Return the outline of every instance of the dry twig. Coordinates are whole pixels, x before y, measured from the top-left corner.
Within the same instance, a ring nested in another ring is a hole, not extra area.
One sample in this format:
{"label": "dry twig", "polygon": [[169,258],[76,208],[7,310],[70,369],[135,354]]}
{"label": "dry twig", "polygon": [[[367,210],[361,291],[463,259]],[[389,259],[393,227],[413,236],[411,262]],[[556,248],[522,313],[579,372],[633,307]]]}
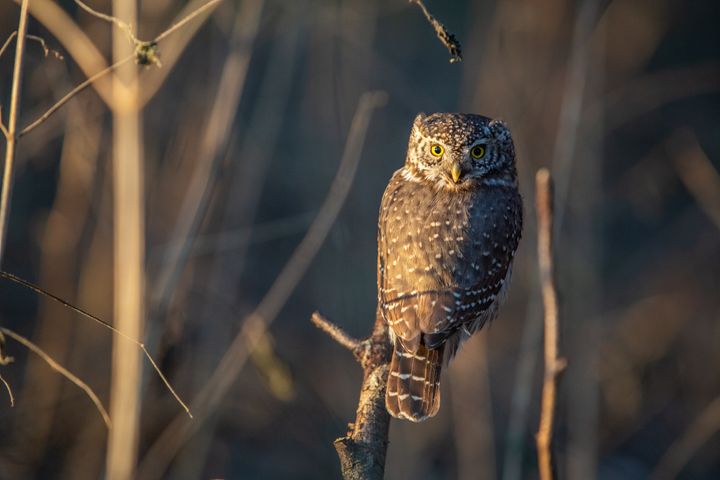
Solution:
{"label": "dry twig", "polygon": [[0,327],[0,332],[12,338],[26,347],[41,358],[52,368],[72,382],[85,392],[95,405],[102,417],[108,429],[111,429],[112,425],[108,414],[97,396],[91,388],[79,378],[59,364],[51,357],[39,347],[26,338],[7,328]]}
{"label": "dry twig", "polygon": [[436,32],[438,38],[441,42],[448,50],[450,54],[449,62],[452,63],[461,62],[463,58],[462,57],[461,44],[454,34],[447,30],[447,28],[434,17],[427,9],[422,0],[410,0],[410,2],[418,5],[428,21]]}
{"label": "dry twig", "polygon": [[25,280],[10,273],[0,270],[0,277],[22,286],[36,293],[46,297],[83,316],[103,326],[118,335],[133,343],[140,348],[166,387],[191,419],[192,415],[188,407],[179,396],[173,388],[166,377],[162,372],[156,362],[143,343],[136,339],[129,336],[116,328],[111,324],[97,317],[80,308],[73,305],[59,297]]}
{"label": "dry twig", "polygon": [[549,171],[543,168],[538,171],[536,177],[536,203],[538,223],[538,261],[545,316],[545,370],[542,395],[541,416],[536,439],[537,443],[539,471],[541,480],[550,480],[554,479],[551,449],[556,397],[557,381],[558,374],[565,368],[565,360],[558,357],[558,316],[557,295],[554,282],[553,247],[553,222],[552,181]]}

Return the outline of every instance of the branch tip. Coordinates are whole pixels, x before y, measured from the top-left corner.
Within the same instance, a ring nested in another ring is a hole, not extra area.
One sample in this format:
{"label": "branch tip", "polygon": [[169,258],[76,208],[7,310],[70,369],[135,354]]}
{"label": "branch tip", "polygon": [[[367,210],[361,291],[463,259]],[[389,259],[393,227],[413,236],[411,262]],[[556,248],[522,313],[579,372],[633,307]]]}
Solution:
{"label": "branch tip", "polygon": [[311,317],[311,322],[317,327],[329,335],[334,340],[342,346],[355,353],[360,347],[362,343],[360,340],[354,338],[348,334],[340,327],[334,324],[328,320],[318,312],[314,312]]}

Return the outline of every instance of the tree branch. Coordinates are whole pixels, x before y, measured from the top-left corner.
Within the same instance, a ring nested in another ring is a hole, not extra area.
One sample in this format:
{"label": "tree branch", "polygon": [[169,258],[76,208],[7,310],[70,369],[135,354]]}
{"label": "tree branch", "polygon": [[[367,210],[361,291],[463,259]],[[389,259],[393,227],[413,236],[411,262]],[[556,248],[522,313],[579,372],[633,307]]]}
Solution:
{"label": "tree branch", "polygon": [[340,460],[342,475],[345,480],[379,480],[383,479],[388,439],[388,432],[390,417],[385,406],[385,395],[391,349],[387,326],[378,311],[372,334],[369,338],[359,341],[349,336],[339,326],[332,324],[316,311],[310,320],[341,345],[353,351],[363,369],[363,381],[361,386],[355,422],[350,424],[346,436],[336,439],[334,444]]}
{"label": "tree branch", "polygon": [[553,274],[553,243],[552,228],[553,224],[552,181],[549,170],[543,168],[538,171],[536,177],[536,203],[538,223],[538,261],[545,316],[545,371],[542,395],[541,416],[536,438],[538,453],[538,463],[541,480],[552,480],[554,476],[551,448],[555,408],[557,381],[558,374],[565,368],[565,360],[558,357],[558,315],[557,296]]}

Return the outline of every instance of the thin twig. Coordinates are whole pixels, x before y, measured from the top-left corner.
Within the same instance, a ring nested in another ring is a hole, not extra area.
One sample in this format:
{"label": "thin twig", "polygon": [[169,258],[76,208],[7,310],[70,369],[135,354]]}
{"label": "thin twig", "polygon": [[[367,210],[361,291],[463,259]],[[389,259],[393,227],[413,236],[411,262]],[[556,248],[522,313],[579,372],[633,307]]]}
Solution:
{"label": "thin twig", "polygon": [[102,417],[108,429],[112,428],[110,417],[97,396],[91,388],[84,382],[57,362],[39,347],[23,336],[5,327],[0,327],[0,332],[12,338],[26,347],[41,358],[52,368],[72,382],[85,392],[95,405]]}
{"label": "thin twig", "polygon": [[19,114],[23,69],[25,43],[27,27],[29,0],[23,0],[21,7],[18,30],[17,30],[16,51],[11,92],[10,109],[6,137],[6,151],[2,185],[2,190],[0,194],[0,269],[4,257],[4,253],[13,183],[15,150],[17,140],[16,133],[17,122]]}
{"label": "thin twig", "polygon": [[75,87],[39,117],[20,131],[17,136],[19,138],[25,135],[40,125],[49,117],[64,105],[76,95],[100,78],[114,70],[120,66],[134,59],[135,55],[133,54],[109,66],[90,77]]}
{"label": "thin twig", "polygon": [[46,58],[51,52],[57,60],[63,60],[64,58],[62,54],[56,50],[49,48],[43,38],[35,35],[28,34],[26,37],[28,40],[32,40],[40,44]]}
{"label": "thin twig", "polygon": [[211,0],[191,13],[178,22],[174,24],[166,30],[157,36],[154,40],[155,42],[159,42],[179,29],[199,15],[200,15],[210,8],[213,8],[224,0]]}
{"label": "thin twig", "polygon": [[449,62],[452,63],[460,62],[463,60],[462,56],[461,45],[459,41],[453,33],[452,33],[429,12],[422,0],[410,0],[410,2],[418,5],[428,21],[436,32],[438,38],[441,42],[448,50],[450,54]]}
{"label": "thin twig", "polygon": [[[112,72],[121,66],[130,61],[137,58],[140,50],[133,54],[118,61],[111,65],[106,67],[89,77],[70,91],[38,118],[21,130],[18,135],[19,138],[32,131],[63,106],[71,99],[89,86],[93,85],[97,80]],[[146,42],[138,40],[130,30],[126,30],[134,41],[136,46],[151,46],[155,43],[159,42],[185,25],[196,17],[223,0],[210,0],[210,1],[189,14],[181,20],[157,36],[154,40]],[[129,25],[117,19],[95,11],[78,0],[76,0],[83,8],[97,16],[106,20],[115,22],[116,20],[130,29]],[[144,96],[139,106],[145,103],[150,99]],[[10,38],[6,43],[12,39]]]}
{"label": "thin twig", "polygon": [[9,395],[10,406],[13,407],[15,406],[14,398],[12,390],[10,386],[3,376],[0,373],[0,381],[2,382],[6,389]]}
{"label": "thin twig", "polygon": [[541,414],[537,435],[538,463],[541,480],[550,480],[554,479],[551,449],[555,408],[557,381],[558,375],[565,366],[565,360],[558,358],[558,316],[557,295],[554,281],[553,248],[553,220],[552,181],[549,170],[543,168],[538,171],[536,177],[536,200],[538,231],[538,261],[544,308],[545,338],[545,370],[542,395]]}
{"label": "thin twig", "polygon": [[136,45],[140,42],[133,32],[131,25],[116,17],[102,13],[93,9],[89,6],[80,0],[74,0],[77,5],[90,14],[96,17],[114,24],[127,34],[132,44]]}
{"label": "thin twig", "polygon": [[113,325],[86,311],[73,305],[59,297],[23,279],[5,271],[0,271],[0,277],[22,286],[36,293],[46,297],[83,316],[107,328],[116,334],[137,345],[142,351],[160,378],[173,396],[191,419],[192,415],[188,407],[175,391],[143,343],[138,340],[127,335],[113,326]]}
{"label": "thin twig", "polygon": [[13,31],[8,37],[4,43],[2,47],[0,47],[0,56],[1,58],[5,51],[11,43],[13,39],[17,36],[18,31]]}
{"label": "thin twig", "polygon": [[331,322],[318,312],[314,312],[311,317],[311,322],[317,327],[329,335],[334,340],[342,346],[351,351],[355,351],[359,347],[361,342],[348,334],[340,327]]}
{"label": "thin twig", "polygon": [[367,92],[361,97],[352,124],[339,169],[327,195],[312,225],[256,309],[243,320],[241,328],[208,381],[193,402],[197,421],[190,423],[175,418],[158,439],[143,461],[146,470],[140,467],[138,478],[155,478],[160,475],[190,435],[199,429],[210,414],[220,403],[230,387],[241,371],[249,356],[280,311],[321,247],[347,197],[355,175],[373,110],[385,104],[387,96],[384,92]]}

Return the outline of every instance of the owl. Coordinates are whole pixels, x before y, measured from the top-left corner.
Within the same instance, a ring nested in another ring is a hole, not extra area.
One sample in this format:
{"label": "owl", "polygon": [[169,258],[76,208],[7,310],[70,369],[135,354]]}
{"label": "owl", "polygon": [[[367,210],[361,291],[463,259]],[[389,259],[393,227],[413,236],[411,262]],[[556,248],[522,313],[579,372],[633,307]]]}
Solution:
{"label": "owl", "polygon": [[475,114],[435,113],[430,115],[418,114],[413,123],[404,166],[394,173],[383,195],[379,217],[378,246],[378,302],[383,319],[387,322],[394,349],[391,361],[386,392],[386,408],[393,417],[418,422],[437,415],[440,404],[440,375],[443,364],[451,359],[462,343],[496,315],[511,277],[512,263],[521,235],[522,223],[522,203],[518,188],[514,147],[510,132],[503,122]]}

